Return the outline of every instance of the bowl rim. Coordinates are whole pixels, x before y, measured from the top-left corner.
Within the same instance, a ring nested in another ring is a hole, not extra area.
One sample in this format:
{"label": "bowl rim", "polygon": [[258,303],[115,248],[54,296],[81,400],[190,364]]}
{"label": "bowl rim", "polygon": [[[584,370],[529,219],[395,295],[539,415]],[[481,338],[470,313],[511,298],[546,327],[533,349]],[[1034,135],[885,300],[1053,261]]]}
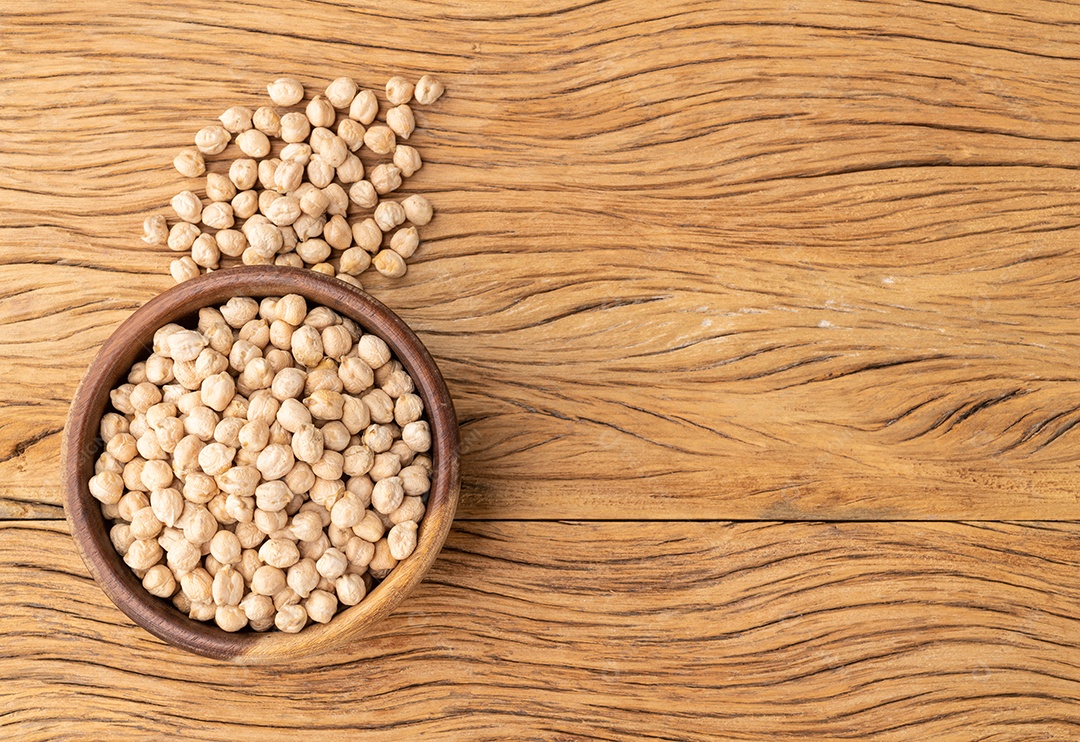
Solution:
{"label": "bowl rim", "polygon": [[[435,361],[415,333],[395,313],[369,294],[343,281],[309,270],[276,266],[245,266],[212,272],[177,285],[148,301],[117,327],[92,360],[74,396],[66,422],[62,458],[64,508],[74,542],[91,575],[114,604],[134,622],[162,640],[193,653],[240,664],[272,664],[315,654],[347,640],[357,638],[396,608],[425,576],[442,548],[454,518],[460,489],[459,433],[451,397]],[[227,633],[214,624],[189,619],[167,601],[150,595],[113,546],[98,501],[90,494],[88,484],[97,457],[100,419],[108,407],[110,389],[124,380],[134,361],[151,350],[153,334],[161,326],[187,318],[203,307],[222,303],[235,296],[267,297],[298,293],[311,303],[335,310],[383,339],[412,376],[431,425],[433,473],[427,511],[420,525],[416,550],[358,604],[344,610],[326,624],[311,624],[295,635],[277,631]]]}

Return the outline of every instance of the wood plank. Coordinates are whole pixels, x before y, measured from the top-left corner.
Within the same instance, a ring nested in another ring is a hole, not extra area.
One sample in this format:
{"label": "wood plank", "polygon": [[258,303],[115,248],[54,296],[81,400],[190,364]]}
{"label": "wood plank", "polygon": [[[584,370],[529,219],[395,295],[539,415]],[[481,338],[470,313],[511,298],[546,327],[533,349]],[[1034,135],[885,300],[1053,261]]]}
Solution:
{"label": "wood plank", "polygon": [[168,163],[194,130],[232,103],[256,104],[266,80],[285,70],[310,83],[348,72],[370,86],[392,73],[440,72],[450,93],[421,114],[417,145],[428,159],[410,187],[431,195],[439,212],[409,273],[402,281],[366,280],[371,290],[413,324],[441,362],[458,405],[465,440],[463,516],[480,518],[1079,519],[1077,271],[1075,162],[1080,161],[1080,77],[1076,65],[1080,9],[1068,4],[987,2],[979,9],[944,4],[735,2],[635,3],[398,3],[393,11],[308,2],[231,3],[94,1],[50,10],[6,8],[0,73],[7,115],[0,121],[0,323],[0,497],[8,515],[58,504],[58,447],[67,401],[95,349],[128,312],[167,286],[168,250],[143,247],[137,225],[183,185]]}
{"label": "wood plank", "polygon": [[1080,526],[1070,524],[847,523],[465,523],[456,528],[428,581],[369,640],[332,654],[279,668],[235,668],[172,650],[128,622],[86,576],[61,523],[29,522],[0,529],[0,736],[26,740],[115,736],[253,739],[368,731],[373,738],[564,739],[870,738],[889,740],[964,738],[1076,738],[1080,722],[1080,651],[1076,647]]}

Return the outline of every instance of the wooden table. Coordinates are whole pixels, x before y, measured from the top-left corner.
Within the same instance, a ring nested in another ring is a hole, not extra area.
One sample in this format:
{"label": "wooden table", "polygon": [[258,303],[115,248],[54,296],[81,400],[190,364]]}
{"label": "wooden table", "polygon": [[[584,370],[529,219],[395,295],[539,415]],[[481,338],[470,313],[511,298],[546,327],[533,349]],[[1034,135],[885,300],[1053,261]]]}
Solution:
{"label": "wooden table", "polygon": [[[117,0],[35,4],[0,5],[0,518],[0,738],[21,740],[65,738],[316,739],[363,730],[373,739],[1060,738],[1080,737],[1080,512],[1077,444],[1080,440],[1080,248],[1080,6],[1054,2],[504,2],[355,4],[344,1],[251,3]],[[183,654],[133,626],[89,579],[61,519],[58,452],[69,399],[98,346],[131,311],[170,285],[168,249],[142,245],[140,222],[181,188],[170,158],[229,104],[260,105],[267,80],[289,73],[314,86],[345,73],[372,87],[396,72],[412,77],[436,71],[449,88],[444,100],[419,114],[424,167],[409,183],[439,210],[406,277],[397,282],[364,276],[368,288],[412,324],[443,367],[462,422],[464,487],[459,520],[430,579],[365,642],[283,668],[237,668]]]}

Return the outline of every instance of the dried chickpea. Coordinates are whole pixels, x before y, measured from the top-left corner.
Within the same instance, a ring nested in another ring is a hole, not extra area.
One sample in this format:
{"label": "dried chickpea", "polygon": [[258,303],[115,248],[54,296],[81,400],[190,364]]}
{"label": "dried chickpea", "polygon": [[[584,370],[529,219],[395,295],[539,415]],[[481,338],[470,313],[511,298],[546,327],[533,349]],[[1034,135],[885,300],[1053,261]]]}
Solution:
{"label": "dried chickpea", "polygon": [[360,90],[353,99],[349,107],[349,117],[355,120],[366,126],[372,123],[377,115],[379,107],[377,99],[374,93],[369,90]]}
{"label": "dried chickpea", "polygon": [[231,135],[224,127],[215,125],[205,127],[197,132],[195,136],[195,144],[199,152],[205,155],[215,155],[221,153],[227,146],[231,139]]}
{"label": "dried chickpea", "polygon": [[400,169],[395,165],[387,163],[383,163],[373,168],[370,174],[369,179],[376,192],[380,195],[385,195],[399,188],[402,184],[401,173]]}
{"label": "dried chickpea", "polygon": [[304,91],[302,84],[298,81],[292,78],[282,77],[267,85],[267,91],[273,103],[278,106],[285,107],[291,106],[298,103],[303,99]]}
{"label": "dried chickpea", "polygon": [[387,126],[399,137],[406,140],[410,137],[415,128],[415,117],[410,107],[406,104],[401,104],[387,111],[386,118]]}
{"label": "dried chickpea", "polygon": [[205,173],[205,161],[202,153],[198,148],[190,147],[181,150],[176,156],[173,161],[175,169],[184,177],[193,178],[201,176]]}
{"label": "dried chickpea", "polygon": [[404,209],[400,203],[393,201],[382,201],[376,206],[373,218],[378,227],[384,232],[390,231],[404,222],[406,217]]}
{"label": "dried chickpea", "polygon": [[396,145],[396,138],[394,132],[388,126],[380,125],[376,125],[368,128],[364,136],[364,144],[373,152],[377,154],[383,155],[391,153],[394,149]]}
{"label": "dried chickpea", "polygon": [[385,89],[388,101],[393,105],[400,105],[405,103],[412,98],[414,91],[414,85],[404,78],[399,76],[394,76],[387,81]]}
{"label": "dried chickpea", "polygon": [[433,210],[431,205],[427,198],[420,195],[412,195],[402,201],[401,204],[405,212],[406,217],[410,223],[420,226],[424,226],[432,220]]}
{"label": "dried chickpea", "polygon": [[252,117],[252,123],[255,128],[261,131],[268,136],[278,137],[281,132],[281,122],[279,116],[273,108],[267,107],[261,107],[256,109]]}
{"label": "dried chickpea", "polygon": [[393,162],[399,169],[404,177],[410,177],[422,167],[423,162],[417,150],[411,146],[399,144],[394,151]]}

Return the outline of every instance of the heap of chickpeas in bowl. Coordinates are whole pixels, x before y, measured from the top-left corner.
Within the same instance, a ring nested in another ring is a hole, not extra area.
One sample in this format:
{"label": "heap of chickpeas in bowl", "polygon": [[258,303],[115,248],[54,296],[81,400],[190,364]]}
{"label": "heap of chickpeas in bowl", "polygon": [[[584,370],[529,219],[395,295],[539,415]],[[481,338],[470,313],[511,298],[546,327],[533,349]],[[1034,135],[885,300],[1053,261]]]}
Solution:
{"label": "heap of chickpeas in bowl", "polygon": [[340,610],[356,605],[415,550],[433,474],[431,424],[413,379],[385,341],[342,314],[324,306],[313,306],[299,293],[260,299],[235,297],[222,304],[200,308],[193,327],[170,322],[155,331],[149,356],[131,366],[125,382],[112,389],[98,430],[104,449],[95,462],[88,492],[99,502],[112,545],[149,594],[170,602],[193,620],[213,622],[225,632],[278,630],[296,634],[312,623],[329,623]]}

